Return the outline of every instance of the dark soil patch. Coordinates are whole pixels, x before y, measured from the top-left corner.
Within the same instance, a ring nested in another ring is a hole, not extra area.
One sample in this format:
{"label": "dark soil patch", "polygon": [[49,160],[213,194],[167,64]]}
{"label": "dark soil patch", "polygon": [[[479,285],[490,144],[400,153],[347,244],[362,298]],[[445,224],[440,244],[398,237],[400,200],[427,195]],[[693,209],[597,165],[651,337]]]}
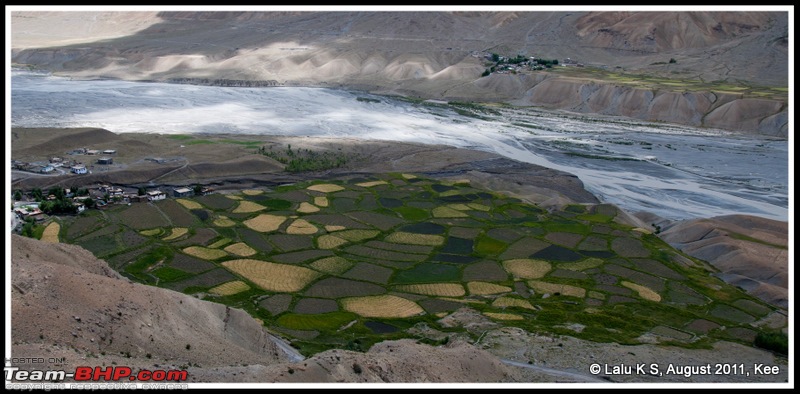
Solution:
{"label": "dark soil patch", "polygon": [[729,328],[723,331],[721,331],[721,335],[724,337],[749,343],[752,343],[755,339],[757,335],[756,331],[747,328],[739,327],[735,327],[733,328]]}
{"label": "dark soil patch", "polygon": [[388,283],[389,279],[394,271],[391,269],[368,263],[360,262],[343,274],[343,277],[357,280],[361,280],[375,283],[384,284]]}
{"label": "dark soil patch", "polygon": [[433,314],[443,312],[449,312],[457,310],[464,306],[464,304],[457,302],[439,299],[432,298],[428,298],[417,302],[428,313]]}
{"label": "dark soil patch", "polygon": [[77,242],[77,244],[92,252],[96,256],[100,257],[118,250],[119,246],[116,241],[116,237],[113,235],[106,235],[102,236],[96,237],[90,239]]}
{"label": "dark soil patch", "polygon": [[613,264],[606,264],[603,269],[608,273],[625,278],[631,281],[648,287],[657,292],[661,292],[665,290],[665,280],[661,278],[623,267]]}
{"label": "dark soil patch", "polygon": [[197,274],[214,268],[216,265],[207,261],[180,253],[176,253],[169,266],[188,272]]}
{"label": "dark soil patch", "polygon": [[512,244],[500,255],[500,259],[504,260],[526,258],[539,251],[543,250],[552,245],[538,239],[527,237],[525,237]]}
{"label": "dark soil patch", "polygon": [[[148,229],[156,227],[169,227],[171,224],[154,205],[147,203],[138,203],[130,206],[119,213],[119,218],[121,222],[134,229],[139,230]],[[173,201],[168,200],[166,201],[178,204]]]}
{"label": "dark soil patch", "polygon": [[545,238],[549,242],[570,248],[575,248],[579,242],[583,239],[582,235],[578,234],[562,232],[551,232],[546,235]]}
{"label": "dark soil patch", "polygon": [[121,241],[124,248],[128,249],[139,246],[148,241],[148,238],[141,235],[133,231],[129,230],[122,233],[120,237],[121,237]]}
{"label": "dark soil patch", "polygon": [[175,242],[174,245],[180,246],[201,245],[205,246],[212,240],[219,236],[213,229],[207,228],[198,228],[193,236],[181,241]]}
{"label": "dark soil patch", "polygon": [[318,259],[323,257],[334,256],[333,252],[326,250],[319,250],[314,249],[310,250],[305,250],[270,256],[270,259],[278,263],[295,264]]}
{"label": "dark soil patch", "polygon": [[608,242],[606,239],[596,236],[587,236],[578,246],[582,253],[585,251],[608,251]]}
{"label": "dark soil patch", "polygon": [[669,290],[667,294],[667,298],[670,302],[680,304],[699,305],[703,305],[707,303],[707,300],[703,297],[697,296],[690,294],[674,290]]}
{"label": "dark soil patch", "polygon": [[221,194],[208,194],[210,195],[200,196],[194,199],[199,203],[214,210],[227,210],[232,208],[237,205],[236,201]]}
{"label": "dark soil patch", "polygon": [[76,219],[68,226],[66,234],[67,238],[71,240],[95,230],[106,223],[96,215],[91,215],[89,216],[80,216]]}
{"label": "dark soil patch", "polygon": [[495,282],[508,280],[509,275],[498,263],[490,261],[483,261],[466,266],[463,271],[463,281],[480,281]]}
{"label": "dark soil patch", "polygon": [[[427,255],[412,254],[372,248],[362,245],[353,245],[345,249],[345,251],[354,255],[359,256],[365,259],[374,260],[387,260],[399,262],[421,262],[427,259]],[[408,266],[407,264],[402,266]]]}
{"label": "dark soil patch", "polygon": [[513,242],[517,240],[523,236],[515,231],[511,229],[505,228],[493,228],[488,230],[486,234],[490,237],[494,239],[509,243]]}
{"label": "dark soil patch", "polygon": [[386,242],[382,241],[373,240],[365,243],[364,245],[368,247],[373,248],[404,253],[421,254],[429,255],[433,251],[434,247],[432,246],[421,245],[399,244]]}
{"label": "dark soil patch", "polygon": [[600,285],[613,285],[617,283],[618,281],[618,277],[608,274],[602,273],[598,273],[600,274],[595,274],[592,276],[595,282]]}
{"label": "dark soil patch", "polygon": [[440,250],[441,253],[450,254],[465,255],[470,255],[473,251],[474,241],[470,239],[467,239],[455,237],[448,237],[445,242],[444,246]]}
{"label": "dark soil patch", "polygon": [[613,295],[608,298],[607,303],[610,305],[612,305],[620,303],[635,303],[640,302],[635,299],[623,296],[617,295]]}
{"label": "dark soil patch", "polygon": [[354,212],[347,215],[352,218],[372,226],[382,231],[386,231],[399,225],[406,222],[402,220],[402,219],[367,211],[362,211],[358,212]]}
{"label": "dark soil patch", "polygon": [[722,327],[718,324],[704,319],[696,319],[687,325],[685,328],[690,331],[696,333],[702,334],[706,334],[711,331],[720,327]]}
{"label": "dark soil patch", "polygon": [[202,221],[206,221],[209,218],[210,214],[209,212],[203,209],[192,209],[191,212],[192,214]]}
{"label": "dark soil patch", "polygon": [[588,275],[582,272],[573,271],[571,270],[557,269],[547,275],[549,276],[559,278],[564,278],[575,279],[582,280],[590,278]]}
{"label": "dark soil patch", "polygon": [[414,233],[419,234],[429,234],[440,235],[446,233],[446,227],[439,224],[427,222],[422,222],[420,223],[416,223],[403,226],[399,228],[399,231]]}
{"label": "dark soil patch", "polygon": [[276,315],[284,312],[288,310],[292,300],[292,296],[288,294],[278,294],[265,299],[259,302],[259,306],[269,311],[272,315]]}
{"label": "dark soil patch", "polygon": [[457,267],[445,264],[429,263],[422,263],[411,269],[397,272],[391,283],[403,284],[408,283],[423,283],[446,282],[459,282],[461,275]]}
{"label": "dark soil patch", "polygon": [[437,205],[432,202],[428,201],[409,201],[405,204],[410,207],[422,209],[426,210],[430,210],[437,206]]}
{"label": "dark soil patch", "polygon": [[455,227],[451,227],[449,231],[449,235],[455,237],[469,239],[476,239],[482,230],[479,228]]}
{"label": "dark soil patch", "polygon": [[432,186],[431,184],[431,189],[438,193],[442,193],[451,190],[455,190],[456,188],[457,187],[440,184],[433,184]]}
{"label": "dark soil patch", "polygon": [[378,334],[385,334],[397,332],[400,329],[397,327],[386,323],[374,321],[369,321],[364,323],[365,326],[370,329],[373,333]]}
{"label": "dark soil patch", "polygon": [[633,291],[629,288],[611,285],[607,285],[601,284],[594,287],[599,290],[614,294],[629,295],[633,294]]}
{"label": "dark soil patch", "polygon": [[334,198],[330,203],[330,207],[335,210],[341,212],[349,212],[357,210],[357,205],[356,200],[347,198]]}
{"label": "dark soil patch", "polygon": [[612,252],[608,251],[598,251],[582,250],[577,251],[587,257],[593,257],[597,258],[606,259],[616,256],[617,255]]}
{"label": "dark soil patch", "polygon": [[650,251],[646,249],[640,241],[634,238],[620,237],[613,240],[611,244],[612,250],[622,257],[634,258],[637,257],[646,257],[650,256]]}
{"label": "dark soil patch", "polygon": [[313,242],[312,237],[302,235],[282,234],[275,234],[267,237],[269,241],[275,245],[279,249],[285,252],[289,252],[294,251],[313,248]]}
{"label": "dark soil patch", "polygon": [[262,234],[254,230],[247,228],[237,228],[236,230],[241,240],[256,250],[264,253],[268,253],[273,250],[273,246],[264,238]]}
{"label": "dark soil patch", "polygon": [[169,288],[183,292],[187,288],[191,287],[210,288],[226,282],[238,279],[238,278],[228,271],[222,268],[217,268],[188,279],[183,280],[169,284]]}
{"label": "dark soil patch", "polygon": [[431,260],[448,263],[463,264],[469,264],[473,263],[479,259],[476,257],[463,255],[447,254],[438,254]]}
{"label": "dark soil patch", "polygon": [[404,205],[402,200],[391,198],[381,198],[380,197],[379,202],[383,207],[391,209],[400,207]]}
{"label": "dark soil patch", "polygon": [[750,314],[757,316],[763,316],[772,311],[768,308],[750,300],[741,299],[734,302],[733,303],[734,306]]}
{"label": "dark soil patch", "polygon": [[359,212],[366,211],[372,211],[378,208],[378,203],[375,197],[371,194],[365,194],[361,199],[358,204]]}
{"label": "dark soil patch", "polygon": [[684,276],[669,268],[660,262],[650,259],[632,259],[631,261],[636,269],[658,276],[671,279],[682,280],[686,279]]}
{"label": "dark soil patch", "polygon": [[365,296],[383,294],[387,292],[384,288],[375,284],[333,277],[328,277],[317,282],[308,289],[304,294],[305,296],[323,298],[330,298],[335,299],[343,297]]}
{"label": "dark soil patch", "polygon": [[716,305],[709,313],[710,315],[718,318],[733,322],[740,323],[753,323],[756,319],[752,316],[740,310],[730,306],[726,305]]}
{"label": "dark soil patch", "polygon": [[294,308],[294,312],[300,314],[318,314],[338,311],[338,305],[336,300],[312,298],[303,298],[298,301]]}
{"label": "dark soil patch", "polygon": [[315,214],[311,215],[306,215],[302,218],[313,223],[324,225],[343,226],[349,229],[369,229],[369,226],[344,215],[328,214]]}
{"label": "dark soil patch", "polygon": [[310,202],[310,196],[305,192],[301,190],[293,190],[285,192],[282,193],[272,194],[273,199],[280,199],[285,200],[296,203],[305,202]]}
{"label": "dark soil patch", "polygon": [[542,259],[548,261],[552,261],[569,262],[583,259],[583,256],[569,249],[556,245],[551,245],[539,251],[530,255],[531,258],[538,259]]}
{"label": "dark soil patch", "polygon": [[517,295],[527,299],[528,298],[532,295],[529,288],[528,288],[524,282],[517,281],[519,282],[514,282],[514,289]]}

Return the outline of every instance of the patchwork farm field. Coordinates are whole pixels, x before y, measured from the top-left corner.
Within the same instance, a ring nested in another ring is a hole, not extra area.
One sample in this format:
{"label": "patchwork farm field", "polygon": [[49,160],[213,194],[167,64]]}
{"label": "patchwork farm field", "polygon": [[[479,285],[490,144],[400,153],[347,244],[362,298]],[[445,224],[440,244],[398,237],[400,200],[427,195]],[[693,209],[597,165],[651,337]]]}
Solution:
{"label": "patchwork farm field", "polygon": [[273,189],[250,189],[235,193],[118,206],[65,219],[57,230],[60,241],[82,245],[132,280],[179,291],[246,310],[272,330],[289,338],[306,355],[331,347],[363,349],[380,340],[416,336],[420,330],[407,330],[420,324],[453,335],[476,336],[464,328],[444,324],[439,319],[461,308],[472,308],[493,324],[519,327],[532,332],[548,332],[597,341],[630,344],[656,341],[684,347],[706,347],[719,338],[750,344],[762,328],[759,322],[775,312],[774,308],[717,279],[706,265],[683,255],[649,232],[617,223],[617,209],[607,205],[570,205],[562,211],[549,211],[507,196],[472,187],[468,182],[448,183],[409,174],[382,174],[294,184]]}

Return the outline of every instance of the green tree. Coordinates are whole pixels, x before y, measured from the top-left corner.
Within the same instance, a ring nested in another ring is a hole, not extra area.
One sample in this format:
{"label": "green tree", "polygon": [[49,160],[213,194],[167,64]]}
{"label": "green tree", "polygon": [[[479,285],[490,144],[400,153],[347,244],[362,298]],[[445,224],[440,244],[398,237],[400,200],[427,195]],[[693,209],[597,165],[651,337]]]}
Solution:
{"label": "green tree", "polygon": [[13,197],[15,201],[20,201],[22,198],[22,192],[20,190],[16,190],[14,193],[14,197]]}
{"label": "green tree", "polygon": [[483,77],[485,77],[491,74],[491,71],[488,69],[487,69],[480,75]]}
{"label": "green tree", "polygon": [[139,187],[137,190],[137,194],[138,196],[142,196],[146,194],[146,189],[143,187]]}
{"label": "green tree", "polygon": [[500,58],[500,56],[496,53],[491,53],[492,61],[497,62],[499,62]]}
{"label": "green tree", "polygon": [[200,195],[202,194],[203,186],[198,184],[193,187],[193,191],[195,195]]}

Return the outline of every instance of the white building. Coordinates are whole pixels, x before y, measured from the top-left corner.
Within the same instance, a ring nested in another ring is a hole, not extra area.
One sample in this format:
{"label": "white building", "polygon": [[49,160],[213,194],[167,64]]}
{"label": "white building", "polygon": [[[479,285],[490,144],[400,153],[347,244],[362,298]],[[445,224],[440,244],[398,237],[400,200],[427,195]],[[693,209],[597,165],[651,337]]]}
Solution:
{"label": "white building", "polygon": [[83,165],[76,165],[71,167],[71,172],[77,174],[86,174],[87,172],[87,168]]}
{"label": "white building", "polygon": [[156,190],[154,191],[149,191],[147,192],[149,200],[152,201],[163,200],[167,198],[166,193]]}

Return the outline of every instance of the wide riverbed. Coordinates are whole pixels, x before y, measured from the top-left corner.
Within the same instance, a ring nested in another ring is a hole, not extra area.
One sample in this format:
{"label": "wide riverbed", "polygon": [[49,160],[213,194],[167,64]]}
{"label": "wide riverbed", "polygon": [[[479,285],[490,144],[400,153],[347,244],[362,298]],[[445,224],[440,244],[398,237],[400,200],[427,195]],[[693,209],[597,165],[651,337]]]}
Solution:
{"label": "wide riverbed", "polygon": [[576,115],[525,108],[501,107],[467,117],[444,103],[419,103],[340,90],[292,87],[234,88],[104,80],[84,81],[22,71],[13,71],[11,89],[11,124],[15,127],[101,127],[113,132],[176,133],[230,133],[311,136],[339,136],[450,145],[494,152],[508,157],[573,173],[602,201],[614,203],[631,212],[648,211],[670,219],[680,219],[735,214],[749,214],[788,221],[789,167],[788,141],[725,133],[721,131],[594,116]]}

